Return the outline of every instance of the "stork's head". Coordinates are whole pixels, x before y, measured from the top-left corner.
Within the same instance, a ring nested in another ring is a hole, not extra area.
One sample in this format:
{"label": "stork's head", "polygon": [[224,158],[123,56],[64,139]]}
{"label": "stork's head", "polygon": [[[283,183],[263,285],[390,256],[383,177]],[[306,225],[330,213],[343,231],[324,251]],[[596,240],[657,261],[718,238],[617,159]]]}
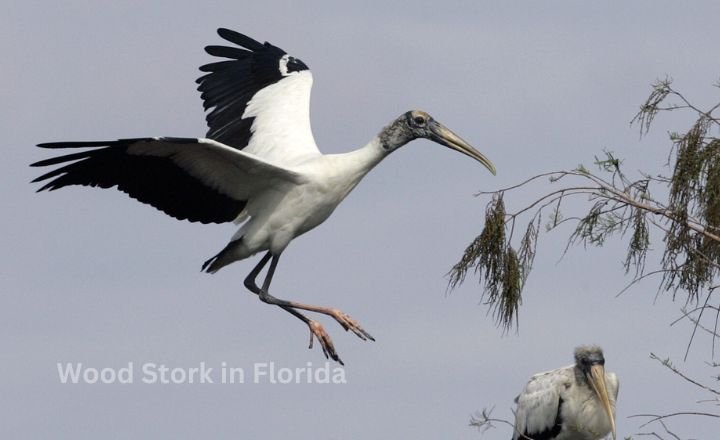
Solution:
{"label": "stork's head", "polygon": [[426,112],[419,110],[406,112],[389,125],[383,129],[379,136],[381,145],[386,151],[391,152],[417,138],[425,138],[464,154],[480,162],[494,175],[496,171],[494,166],[489,159],[443,125],[435,120]]}
{"label": "stork's head", "polygon": [[611,405],[607,389],[604,365],[605,362],[602,349],[597,346],[580,346],[575,349],[575,355],[576,366],[580,371],[592,389],[598,397],[606,413],[612,428],[613,439],[616,439],[616,431],[614,411]]}

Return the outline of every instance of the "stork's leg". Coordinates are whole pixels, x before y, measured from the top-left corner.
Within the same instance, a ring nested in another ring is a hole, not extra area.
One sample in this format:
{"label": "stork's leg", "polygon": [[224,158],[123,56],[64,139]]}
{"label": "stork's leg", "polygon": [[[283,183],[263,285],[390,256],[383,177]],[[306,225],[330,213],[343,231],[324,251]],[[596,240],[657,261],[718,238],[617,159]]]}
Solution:
{"label": "stork's leg", "polygon": [[[278,304],[282,309],[290,313],[305,323],[310,328],[310,339],[309,348],[313,347],[314,338],[317,337],[326,358],[330,358],[336,361],[342,365],[345,365],[337,354],[331,339],[322,325],[318,322],[310,319],[292,307]],[[267,252],[260,261],[246,278],[244,284],[249,290],[262,298],[262,292],[268,290],[277,262],[277,257],[274,258],[264,282],[262,289],[258,287],[255,280],[264,267],[270,259],[271,253]]]}
{"label": "stork's leg", "polygon": [[[277,305],[284,308],[300,309],[323,314],[333,317],[346,331],[350,330],[363,340],[376,340],[367,332],[353,319],[348,315],[338,309],[333,308],[310,305],[279,299],[269,294],[269,287],[276,267],[279,260],[279,256],[273,256],[271,263],[262,288],[258,294],[261,300],[269,304]],[[263,258],[261,267],[256,273],[254,269],[248,277],[252,276],[254,271],[255,278],[271,254],[268,252]],[[252,281],[254,285],[254,277]]]}

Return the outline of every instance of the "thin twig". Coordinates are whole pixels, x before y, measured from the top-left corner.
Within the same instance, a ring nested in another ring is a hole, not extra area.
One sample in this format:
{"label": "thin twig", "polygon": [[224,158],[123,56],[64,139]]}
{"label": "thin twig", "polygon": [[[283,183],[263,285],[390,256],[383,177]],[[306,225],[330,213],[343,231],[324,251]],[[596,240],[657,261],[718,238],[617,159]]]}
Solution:
{"label": "thin twig", "polygon": [[720,418],[719,414],[708,413],[688,411],[686,412],[679,412],[663,415],[644,414],[640,414],[628,416],[628,418],[643,417],[651,417],[651,420],[641,425],[640,428],[644,427],[651,423],[664,419],[672,417],[683,416],[700,416],[716,418]]}
{"label": "thin twig", "polygon": [[[653,353],[651,353],[649,358],[656,360],[669,369],[687,381],[693,384],[714,394],[720,396],[720,391],[716,390],[694,380],[690,378],[681,372],[677,369],[670,363],[669,359],[664,360],[660,358]],[[715,417],[720,417],[720,415],[712,415]]]}

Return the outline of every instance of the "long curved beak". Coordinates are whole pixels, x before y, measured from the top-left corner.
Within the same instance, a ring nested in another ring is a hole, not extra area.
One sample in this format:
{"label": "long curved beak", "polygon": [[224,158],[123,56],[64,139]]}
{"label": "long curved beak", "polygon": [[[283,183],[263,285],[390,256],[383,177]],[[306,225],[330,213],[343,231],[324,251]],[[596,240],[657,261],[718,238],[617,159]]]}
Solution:
{"label": "long curved beak", "polygon": [[446,127],[435,120],[430,120],[429,127],[432,134],[430,139],[449,148],[464,154],[476,160],[486,167],[494,176],[497,173],[495,167],[489,159],[469,144]]}
{"label": "long curved beak", "polygon": [[591,367],[588,377],[589,382],[599,398],[611,424],[612,430],[612,435],[614,440],[616,439],[616,428],[614,412],[611,406],[606,384],[604,366],[597,364]]}

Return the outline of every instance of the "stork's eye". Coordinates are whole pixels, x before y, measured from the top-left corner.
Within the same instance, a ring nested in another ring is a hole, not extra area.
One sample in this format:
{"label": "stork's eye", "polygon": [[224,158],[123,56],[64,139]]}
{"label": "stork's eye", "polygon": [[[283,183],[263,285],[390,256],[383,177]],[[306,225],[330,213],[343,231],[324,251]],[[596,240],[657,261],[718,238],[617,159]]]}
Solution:
{"label": "stork's eye", "polygon": [[422,116],[415,116],[413,119],[413,121],[416,125],[421,126],[423,126],[426,122],[425,118]]}

